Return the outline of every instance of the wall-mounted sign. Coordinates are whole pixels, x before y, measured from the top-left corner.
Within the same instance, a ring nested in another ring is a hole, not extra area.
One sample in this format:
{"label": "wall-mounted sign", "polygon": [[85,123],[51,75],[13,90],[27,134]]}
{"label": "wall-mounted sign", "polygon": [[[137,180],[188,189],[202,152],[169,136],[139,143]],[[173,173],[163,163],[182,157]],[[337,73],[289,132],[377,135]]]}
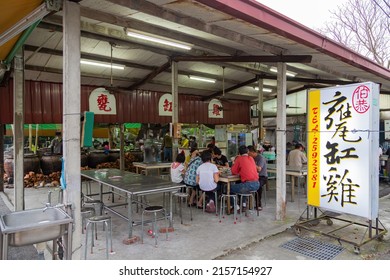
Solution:
{"label": "wall-mounted sign", "polygon": [[307,121],[308,127],[308,147],[307,151],[308,163],[308,204],[338,212],[352,214],[373,220],[378,217],[379,179],[379,85],[367,81],[367,83],[355,84],[310,91],[308,95],[308,117]]}
{"label": "wall-mounted sign", "polygon": [[225,125],[216,125],[215,128],[215,140],[218,142],[224,142],[228,140],[226,138],[227,134],[227,126]]}
{"label": "wall-mounted sign", "polygon": [[168,93],[167,93],[165,94],[164,94],[160,97],[158,107],[158,111],[160,116],[172,116],[173,104],[172,99],[172,94]]}
{"label": "wall-mounted sign", "polygon": [[89,97],[89,111],[90,111],[97,115],[116,115],[116,97],[104,88],[95,88],[91,93]]}
{"label": "wall-mounted sign", "polygon": [[385,120],[384,122],[384,126],[385,134],[384,132],[385,138],[385,140],[390,140],[390,120]]}
{"label": "wall-mounted sign", "polygon": [[222,103],[217,99],[213,99],[209,102],[208,109],[208,117],[211,118],[223,118],[223,110]]}

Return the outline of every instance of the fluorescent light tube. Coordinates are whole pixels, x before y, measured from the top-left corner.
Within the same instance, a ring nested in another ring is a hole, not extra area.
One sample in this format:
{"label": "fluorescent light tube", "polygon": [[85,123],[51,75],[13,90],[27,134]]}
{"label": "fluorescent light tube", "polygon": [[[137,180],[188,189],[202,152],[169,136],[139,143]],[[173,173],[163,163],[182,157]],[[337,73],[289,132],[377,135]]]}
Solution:
{"label": "fluorescent light tube", "polygon": [[144,40],[162,44],[178,48],[187,50],[191,50],[192,46],[189,44],[182,43],[178,41],[176,41],[172,39],[164,38],[160,36],[153,35],[137,31],[129,30],[130,29],[125,29],[126,34],[131,37]]}
{"label": "fluorescent light tube", "polygon": [[[286,71],[286,76],[295,77],[297,74],[293,72],[289,71]],[[272,67],[271,66],[270,71],[276,73],[278,72],[276,67]]]}
{"label": "fluorescent light tube", "polygon": [[190,75],[189,78],[193,80],[196,80],[210,83],[214,83],[217,81],[214,79],[201,77],[195,76]]}
{"label": "fluorescent light tube", "polygon": [[[263,88],[263,90],[261,91],[266,92],[272,92],[272,89],[268,88]],[[259,90],[259,87],[254,87],[255,90]]]}
{"label": "fluorescent light tube", "polygon": [[125,68],[125,66],[121,65],[112,64],[112,65],[109,63],[105,63],[92,61],[84,60],[80,60],[80,63],[83,64],[95,66],[110,68],[122,70],[126,69]]}
{"label": "fluorescent light tube", "polygon": [[286,76],[295,77],[296,75],[297,74],[292,72],[288,71],[286,72]]}

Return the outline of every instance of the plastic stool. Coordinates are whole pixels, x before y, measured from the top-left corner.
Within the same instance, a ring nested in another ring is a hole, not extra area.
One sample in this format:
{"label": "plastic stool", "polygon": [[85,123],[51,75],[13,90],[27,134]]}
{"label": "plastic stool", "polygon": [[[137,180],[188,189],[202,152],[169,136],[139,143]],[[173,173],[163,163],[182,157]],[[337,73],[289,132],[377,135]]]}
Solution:
{"label": "plastic stool", "polygon": [[225,218],[224,215],[221,214],[223,213],[225,206],[226,208],[226,199],[234,198],[233,199],[234,209],[233,216],[234,220],[234,224],[236,224],[237,214],[237,196],[234,194],[222,194],[220,200],[220,210],[219,219],[221,224],[222,220],[221,218]]}
{"label": "plastic stool", "polygon": [[[168,229],[168,219],[166,215],[166,212],[163,206],[149,206],[145,208],[144,209],[141,216],[141,243],[143,243],[144,229],[144,214],[150,214],[150,213],[154,214],[154,217],[152,229],[152,233],[155,239],[155,247],[157,247],[158,232],[157,223],[157,213],[162,213],[166,221],[166,225]],[[166,240],[168,240],[168,230],[166,230]]]}
{"label": "plastic stool", "polygon": [[246,217],[249,210],[250,211],[253,219],[254,219],[253,215],[254,207],[254,197],[252,193],[238,193],[238,195],[240,199],[240,223],[241,221],[243,210],[243,201],[245,197],[249,198],[247,202],[248,208],[247,206],[246,215],[245,213]]}
{"label": "plastic stool", "polygon": [[108,246],[109,239],[111,248],[110,250],[111,254],[113,252],[112,241],[112,229],[111,216],[107,215],[102,215],[100,216],[95,216],[88,218],[87,219],[86,231],[85,246],[85,259],[87,259],[88,239],[88,232],[90,227],[91,229],[91,234],[92,238],[91,247],[91,254],[93,253],[94,241],[94,230],[95,228],[96,239],[97,237],[97,225],[98,223],[102,223],[107,228],[106,233],[106,258],[108,259],[109,255]]}
{"label": "plastic stool", "polygon": [[[183,224],[182,213],[182,203],[183,197],[185,200],[185,205],[189,204],[188,203],[189,194],[186,192],[178,192],[174,193],[174,196],[178,198],[179,202],[179,208],[180,214],[181,224]],[[190,217],[191,221],[193,220],[192,213],[192,207],[188,207],[190,208]],[[176,207],[175,208],[176,210]]]}
{"label": "plastic stool", "polygon": [[[214,195],[215,206],[216,210],[215,213],[217,217],[218,215],[218,195],[217,191],[213,191]],[[205,196],[206,192],[204,191],[202,191],[203,201],[203,213],[205,212],[206,202]]]}
{"label": "plastic stool", "polygon": [[93,207],[82,207],[80,211],[81,212],[82,226],[82,232],[83,234],[86,228],[86,219],[91,217],[94,216],[95,216],[95,208]]}

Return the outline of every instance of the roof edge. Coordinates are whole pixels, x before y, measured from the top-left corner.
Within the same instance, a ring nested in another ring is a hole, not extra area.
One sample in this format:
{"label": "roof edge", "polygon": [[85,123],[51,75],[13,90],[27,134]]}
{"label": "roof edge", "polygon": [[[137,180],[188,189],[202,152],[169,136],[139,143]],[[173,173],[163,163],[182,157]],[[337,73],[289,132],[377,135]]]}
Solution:
{"label": "roof edge", "polygon": [[332,40],[309,28],[293,20],[282,14],[277,12],[262,4],[253,0],[243,0],[239,1],[223,0],[194,0],[210,7],[224,12],[257,26],[271,31],[277,34],[322,52],[365,71],[378,75],[386,79],[390,79],[390,70],[378,64],[366,57]]}

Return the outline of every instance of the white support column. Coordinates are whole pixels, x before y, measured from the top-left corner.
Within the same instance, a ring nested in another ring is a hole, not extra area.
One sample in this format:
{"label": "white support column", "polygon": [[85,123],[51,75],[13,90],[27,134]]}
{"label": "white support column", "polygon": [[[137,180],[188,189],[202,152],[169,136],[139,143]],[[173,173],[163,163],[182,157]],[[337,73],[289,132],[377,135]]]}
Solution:
{"label": "white support column", "polygon": [[[171,72],[172,70],[172,98],[173,104],[172,109],[173,107],[172,118],[172,123],[174,127],[177,127],[178,123],[179,102],[178,99],[178,62],[172,61]],[[172,134],[173,136],[172,161],[176,160],[178,144],[178,140],[176,137],[176,135]]]}
{"label": "white support column", "polygon": [[276,140],[276,152],[277,156],[276,177],[276,220],[284,220],[286,216],[286,63],[278,63],[277,66],[278,73],[277,74],[277,117]]}
{"label": "white support column", "polygon": [[263,79],[259,79],[258,82],[258,88],[259,86],[258,95],[258,104],[257,108],[258,114],[258,131],[259,139],[263,140],[262,134],[263,130],[263,95],[264,97],[263,90],[263,83],[264,85]]}
{"label": "white support column", "polygon": [[78,260],[81,259],[81,219],[80,210],[81,200],[80,153],[80,115],[81,117],[80,85],[80,7],[78,3],[64,0],[63,5],[63,100],[63,156],[65,160],[65,171],[66,189],[64,193],[64,202],[72,204],[74,223],[74,227],[72,245],[72,259]]}
{"label": "white support column", "polygon": [[14,91],[13,108],[14,106],[13,127],[13,139],[14,149],[13,153],[14,163],[14,204],[14,211],[20,211],[25,209],[24,192],[24,67],[23,50],[21,47],[17,52],[14,58],[14,73],[13,75]]}
{"label": "white support column", "polygon": [[119,125],[120,129],[120,170],[124,171],[125,169],[125,155],[124,150],[125,142],[124,138],[125,124],[123,123]]}

